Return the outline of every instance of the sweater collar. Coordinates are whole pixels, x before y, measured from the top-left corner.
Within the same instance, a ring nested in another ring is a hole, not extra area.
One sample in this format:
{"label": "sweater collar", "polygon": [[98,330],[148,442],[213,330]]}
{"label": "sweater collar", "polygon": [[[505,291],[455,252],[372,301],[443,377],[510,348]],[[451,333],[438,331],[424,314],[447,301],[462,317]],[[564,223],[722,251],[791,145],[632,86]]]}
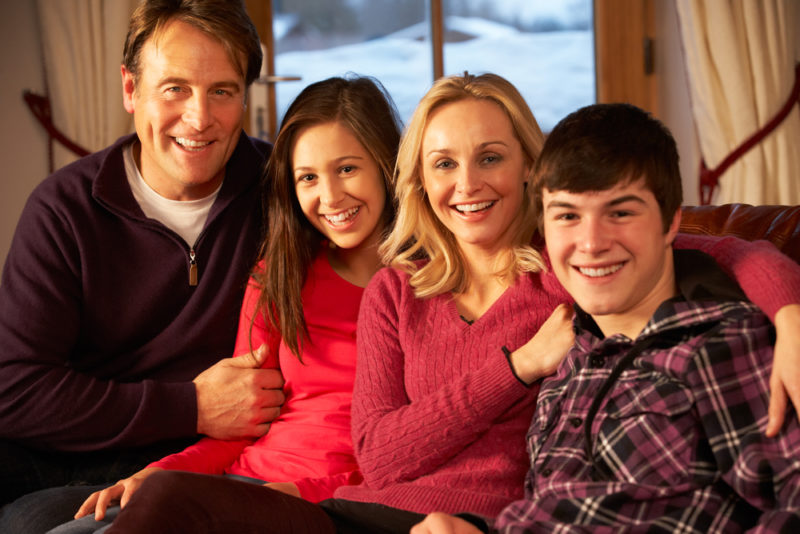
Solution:
{"label": "sweater collar", "polygon": [[[138,139],[135,133],[120,137],[114,144],[98,153],[100,160],[99,167],[92,186],[92,196],[110,209],[141,219],[145,219],[144,214],[132,194],[124,172],[123,148]],[[224,181],[215,202],[210,211],[208,221],[213,220],[229,204],[240,195],[257,187],[265,164],[265,157],[255,145],[253,140],[242,131],[237,145],[226,165]]]}

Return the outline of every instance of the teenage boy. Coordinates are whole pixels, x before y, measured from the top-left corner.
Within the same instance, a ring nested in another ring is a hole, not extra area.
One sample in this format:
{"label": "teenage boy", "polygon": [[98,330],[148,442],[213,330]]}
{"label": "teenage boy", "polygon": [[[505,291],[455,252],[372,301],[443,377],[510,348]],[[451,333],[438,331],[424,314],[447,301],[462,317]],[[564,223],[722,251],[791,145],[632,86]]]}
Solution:
{"label": "teenage boy", "polygon": [[[750,304],[709,257],[695,251],[673,250],[671,245],[679,226],[682,193],[675,142],[662,124],[643,111],[628,104],[598,104],[581,109],[561,121],[548,137],[536,168],[536,188],[552,270],[576,301],[575,344],[554,376],[543,383],[527,443],[532,463],[525,483],[526,499],[508,505],[491,527],[497,532],[736,532],[752,529],[765,532],[800,531],[800,426],[795,415],[787,417],[777,438],[765,437],[774,330],[768,318]],[[434,513],[411,532],[481,532],[461,519]]]}
{"label": "teenage boy", "polygon": [[131,17],[121,68],[123,105],[134,117],[136,133],[53,174],[33,192],[20,219],[0,287],[0,504],[37,489],[71,483],[105,484],[126,476],[197,439],[198,432],[222,439],[255,437],[265,433],[283,398],[279,371],[260,368],[259,357],[226,358],[232,355],[243,293],[257,250],[262,222],[259,180],[271,146],[242,133],[247,89],[258,75],[263,57],[257,33],[240,0],[144,0]]}

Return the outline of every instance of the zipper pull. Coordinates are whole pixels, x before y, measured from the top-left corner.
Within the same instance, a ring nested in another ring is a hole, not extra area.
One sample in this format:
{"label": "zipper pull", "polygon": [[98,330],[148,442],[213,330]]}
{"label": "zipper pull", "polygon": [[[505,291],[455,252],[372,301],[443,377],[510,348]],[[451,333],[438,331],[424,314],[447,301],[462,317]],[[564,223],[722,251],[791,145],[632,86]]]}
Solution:
{"label": "zipper pull", "polygon": [[197,286],[198,282],[198,269],[196,259],[196,255],[194,249],[190,249],[189,254],[190,263],[189,270],[189,286]]}

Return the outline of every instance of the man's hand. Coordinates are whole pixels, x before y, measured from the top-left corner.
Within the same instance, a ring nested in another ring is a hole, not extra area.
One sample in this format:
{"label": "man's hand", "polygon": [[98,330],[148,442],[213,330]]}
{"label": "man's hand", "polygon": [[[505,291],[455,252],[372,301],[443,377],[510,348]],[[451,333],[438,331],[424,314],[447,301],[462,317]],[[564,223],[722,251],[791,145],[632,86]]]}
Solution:
{"label": "man's hand", "polygon": [[792,304],[780,308],[776,314],[774,322],[777,336],[774,351],[773,366],[770,381],[770,391],[769,420],[765,434],[769,437],[775,437],[782,427],[787,409],[787,399],[791,401],[795,408],[798,418],[800,418],[800,305]]}
{"label": "man's hand", "polygon": [[280,407],[285,399],[282,389],[284,382],[279,369],[260,369],[268,354],[264,345],[257,350],[234,358],[223,359],[201,373],[194,379],[197,395],[198,417],[197,429],[199,433],[218,439],[228,440],[260,437],[267,432],[270,424],[280,413]]}
{"label": "man's hand", "polygon": [[430,514],[420,523],[412,527],[409,534],[482,534],[482,531],[470,523],[462,519],[439,512],[435,512]]}

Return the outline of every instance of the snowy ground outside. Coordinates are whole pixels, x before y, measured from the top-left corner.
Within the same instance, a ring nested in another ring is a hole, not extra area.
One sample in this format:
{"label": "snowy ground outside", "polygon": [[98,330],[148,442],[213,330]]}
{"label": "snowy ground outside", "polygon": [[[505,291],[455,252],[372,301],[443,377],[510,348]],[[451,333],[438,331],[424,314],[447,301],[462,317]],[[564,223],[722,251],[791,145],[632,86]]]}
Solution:
{"label": "snowy ground outside", "polygon": [[[514,25],[473,17],[447,16],[446,29],[475,37],[463,41],[446,43],[444,49],[444,74],[493,72],[502,75],[516,85],[533,111],[543,130],[548,131],[569,112],[595,101],[593,34],[591,30],[590,11],[575,8],[588,4],[583,0],[565,0],[549,3],[512,0],[493,3],[493,9],[508,11],[508,20],[514,20],[517,27],[522,22],[557,25],[565,30],[530,32],[517,30]],[[424,22],[383,37],[359,43],[318,50],[284,52],[276,55],[276,73],[280,75],[299,75],[303,80],[276,84],[279,119],[297,93],[310,83],[332,76],[354,73],[372,76],[381,81],[392,96],[403,120],[407,121],[419,100],[432,84],[431,45],[426,36],[427,29]],[[483,0],[463,0],[479,3]]]}

